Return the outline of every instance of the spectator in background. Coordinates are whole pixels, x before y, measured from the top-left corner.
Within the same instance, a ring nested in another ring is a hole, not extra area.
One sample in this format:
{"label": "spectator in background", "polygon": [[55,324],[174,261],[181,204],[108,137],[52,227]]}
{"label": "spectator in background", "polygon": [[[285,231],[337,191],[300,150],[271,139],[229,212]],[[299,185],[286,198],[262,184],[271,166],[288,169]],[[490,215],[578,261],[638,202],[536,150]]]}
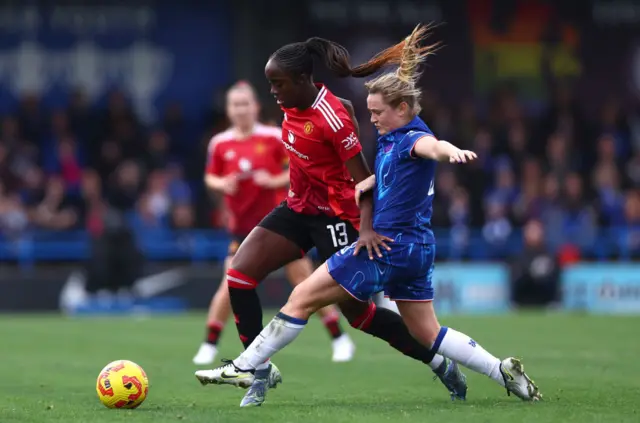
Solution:
{"label": "spectator in background", "polygon": [[629,155],[631,149],[630,134],[630,128],[622,112],[619,101],[613,98],[609,98],[604,104],[601,110],[599,126],[599,132],[603,134],[607,134],[613,141],[614,154],[617,160]]}
{"label": "spectator in background", "polygon": [[470,238],[470,225],[471,215],[469,193],[463,188],[458,187],[453,192],[448,211],[448,216],[451,227],[450,231],[452,244],[451,249],[451,256],[455,259],[459,259],[463,257],[468,249]]}
{"label": "spectator in background", "polygon": [[594,210],[588,203],[584,192],[582,179],[578,173],[571,173],[566,177],[564,188],[564,198],[560,221],[554,223],[557,226],[551,226],[550,230],[561,235],[562,243],[572,244],[590,253],[594,245],[596,233],[596,223]]}
{"label": "spectator in background", "polygon": [[65,195],[65,186],[62,178],[55,176],[48,179],[44,196],[37,203],[32,205],[28,212],[30,221],[34,224],[43,229],[54,230],[66,230],[75,227],[78,220],[77,212],[71,199]]}
{"label": "spectator in background", "polygon": [[39,95],[33,91],[24,95],[21,100],[18,110],[18,117],[19,125],[22,131],[22,135],[31,143],[38,143],[42,141],[48,126],[48,117],[46,112],[42,107]]}
{"label": "spectator in background", "polygon": [[170,139],[166,132],[159,130],[153,130],[149,136],[147,151],[145,159],[147,170],[152,171],[159,169],[163,169],[167,167],[170,161],[170,150],[171,146]]}
{"label": "spectator in background", "polygon": [[19,187],[20,181],[18,177],[14,174],[11,168],[11,158],[9,149],[8,145],[1,141],[0,142],[0,182],[2,182],[3,188],[6,192],[8,192]]}
{"label": "spectator in background", "polygon": [[151,227],[164,228],[168,227],[168,218],[171,207],[171,201],[168,189],[168,179],[165,171],[157,170],[151,172],[147,181],[146,188],[141,197],[138,203],[138,212],[141,219],[141,225],[145,227]]}
{"label": "spectator in background", "polygon": [[521,183],[519,192],[514,202],[512,212],[514,221],[519,227],[527,221],[533,219],[540,219],[542,215],[544,206],[544,199],[542,195],[542,183],[541,170],[537,160],[533,158],[529,158],[524,161],[521,173]]}
{"label": "spectator in background", "polygon": [[195,222],[193,210],[191,206],[187,203],[183,203],[177,205],[172,208],[171,213],[171,219],[170,224],[173,229],[179,230],[183,230],[192,229]]}
{"label": "spectator in background", "polygon": [[28,217],[18,194],[4,192],[4,187],[0,184],[0,234],[10,239],[18,239],[28,227],[29,222]]}
{"label": "spectator in background", "polygon": [[490,189],[486,196],[487,201],[499,203],[505,206],[513,203],[518,196],[518,188],[517,190],[515,175],[507,158],[496,162],[496,169],[494,174],[495,182],[492,189]]}
{"label": "spectator in background", "polygon": [[123,212],[132,211],[142,191],[143,183],[142,176],[142,172],[138,164],[131,159],[120,164],[115,171],[109,184],[109,194],[108,192],[109,203],[115,208]]}
{"label": "spectator in background", "polygon": [[432,224],[436,227],[450,227],[449,210],[454,192],[457,186],[456,176],[454,171],[451,166],[444,165],[438,167],[437,174],[435,180],[435,190],[438,200],[439,201],[433,203]]}
{"label": "spectator in background", "polygon": [[460,107],[457,127],[458,131],[456,139],[460,140],[460,148],[472,149],[473,139],[476,133],[478,126],[478,118],[473,100],[470,99],[463,102]]}
{"label": "spectator in background", "polygon": [[59,138],[56,148],[53,155],[48,155],[45,159],[45,170],[50,174],[56,174],[60,175],[64,183],[66,190],[75,192],[79,190],[82,172],[84,165],[78,144],[72,136],[68,135],[64,135]]}
{"label": "spectator in background", "polygon": [[553,305],[560,301],[560,285],[559,276],[560,270],[556,259],[545,246],[544,227],[540,221],[531,220],[524,227],[524,247],[523,252],[513,259],[511,265],[511,302],[518,307],[541,307]]}
{"label": "spectator in background", "polygon": [[626,173],[625,177],[629,180],[629,184],[636,187],[640,186],[640,150],[630,159],[625,168]]}
{"label": "spectator in background", "polygon": [[99,124],[95,113],[85,93],[82,89],[78,88],[71,93],[70,97],[69,104],[66,110],[70,131],[77,136],[79,140],[82,140],[85,144],[91,157],[95,157],[96,153],[93,146],[99,146],[98,133]]}
{"label": "spectator in background", "polygon": [[486,222],[482,228],[482,234],[487,246],[488,258],[495,258],[504,257],[508,250],[508,241],[511,235],[513,229],[508,217],[506,204],[498,200],[490,200],[486,205]]}
{"label": "spectator in background", "polygon": [[600,224],[609,227],[616,226],[624,223],[623,208],[624,210],[624,197],[621,189],[617,167],[612,163],[602,162],[594,170],[592,178],[596,196],[596,200],[595,204],[600,218]]}
{"label": "spectator in background", "polygon": [[551,174],[557,178],[561,182],[563,182],[568,173],[576,169],[575,156],[570,153],[568,139],[560,133],[553,133],[550,137],[547,144],[546,155],[548,165],[547,169],[547,173]]}
{"label": "spectator in background", "polygon": [[101,178],[107,181],[124,159],[120,145],[114,138],[106,138],[101,144],[96,156],[94,156],[94,164],[93,168],[97,170]]}
{"label": "spectator in background", "polygon": [[628,192],[625,199],[624,210],[624,220],[625,230],[620,232],[619,245],[623,257],[636,259],[640,258],[640,192],[637,188]]}
{"label": "spectator in background", "polygon": [[197,135],[188,129],[194,124],[188,125],[184,117],[181,105],[176,102],[171,102],[165,109],[162,121],[162,129],[168,137],[172,141],[170,150],[171,156],[186,157],[197,147]]}
{"label": "spectator in background", "polygon": [[506,154],[513,167],[519,175],[522,168],[524,163],[530,154],[528,150],[528,136],[524,122],[519,120],[509,126],[507,132],[507,145]]}

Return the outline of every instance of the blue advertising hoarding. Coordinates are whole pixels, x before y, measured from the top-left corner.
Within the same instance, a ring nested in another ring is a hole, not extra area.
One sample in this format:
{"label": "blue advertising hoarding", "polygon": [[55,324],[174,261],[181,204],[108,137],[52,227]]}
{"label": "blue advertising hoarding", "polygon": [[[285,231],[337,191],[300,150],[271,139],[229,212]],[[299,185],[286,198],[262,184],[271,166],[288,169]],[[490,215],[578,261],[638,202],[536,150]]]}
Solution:
{"label": "blue advertising hoarding", "polygon": [[445,264],[437,264],[434,272],[433,281],[435,289],[435,297],[434,306],[439,313],[482,313],[491,314],[509,311],[509,274],[506,266],[498,264],[447,263]]}
{"label": "blue advertising hoarding", "polygon": [[213,91],[230,80],[230,20],[226,2],[154,2],[152,7],[146,2],[113,3],[92,1],[91,6],[47,5],[32,5],[28,2],[12,7],[0,7],[0,114],[10,110],[22,94],[32,92],[40,93],[45,104],[50,107],[64,106],[70,88],[82,87],[93,101],[100,102],[110,89],[117,87],[127,92],[139,113],[148,120],[153,120],[166,102],[176,100],[182,104],[186,114],[198,116],[210,105]]}
{"label": "blue advertising hoarding", "polygon": [[624,263],[598,263],[596,264],[579,264],[565,269],[562,275],[563,295],[564,308],[569,310],[608,314],[640,314],[640,264]]}

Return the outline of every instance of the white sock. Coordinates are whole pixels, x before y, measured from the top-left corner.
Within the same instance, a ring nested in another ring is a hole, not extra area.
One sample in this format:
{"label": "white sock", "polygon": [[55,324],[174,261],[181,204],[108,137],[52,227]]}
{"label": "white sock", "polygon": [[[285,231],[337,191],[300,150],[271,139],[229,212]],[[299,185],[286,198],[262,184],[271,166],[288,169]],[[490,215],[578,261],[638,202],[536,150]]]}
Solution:
{"label": "white sock", "polygon": [[445,359],[442,355],[438,354],[436,354],[431,362],[428,364],[429,366],[432,370],[436,370],[442,363]]}
{"label": "white sock", "polygon": [[269,358],[274,354],[282,349],[294,340],[306,325],[307,321],[291,317],[279,312],[278,315],[267,325],[250,345],[234,362],[237,367],[244,370],[255,369],[259,370],[267,367]]}
{"label": "white sock", "polygon": [[504,387],[504,381],[500,369],[501,361],[489,353],[481,346],[468,336],[462,333],[446,327],[442,327],[433,348],[437,348],[437,352],[476,372],[486,375]]}

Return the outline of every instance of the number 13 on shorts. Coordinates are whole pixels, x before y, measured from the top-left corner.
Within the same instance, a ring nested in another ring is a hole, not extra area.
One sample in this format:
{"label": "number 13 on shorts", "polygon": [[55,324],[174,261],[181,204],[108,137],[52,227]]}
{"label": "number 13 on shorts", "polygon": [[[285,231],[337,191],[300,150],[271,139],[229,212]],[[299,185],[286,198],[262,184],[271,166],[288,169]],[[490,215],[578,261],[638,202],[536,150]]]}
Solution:
{"label": "number 13 on shorts", "polygon": [[334,224],[330,224],[326,226],[327,230],[330,232],[332,239],[334,248],[337,248],[347,246],[349,242],[346,224],[347,223],[341,222]]}

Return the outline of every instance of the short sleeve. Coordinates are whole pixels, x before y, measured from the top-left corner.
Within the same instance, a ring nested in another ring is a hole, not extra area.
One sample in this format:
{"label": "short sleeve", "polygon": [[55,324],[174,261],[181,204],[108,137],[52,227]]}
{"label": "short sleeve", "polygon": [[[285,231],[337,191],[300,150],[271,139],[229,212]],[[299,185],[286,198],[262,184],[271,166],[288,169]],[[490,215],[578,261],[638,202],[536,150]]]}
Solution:
{"label": "short sleeve", "polygon": [[208,148],[207,157],[207,161],[205,171],[206,175],[222,176],[223,168],[223,161],[221,156],[220,147],[219,143],[214,139],[212,139],[209,144]]}
{"label": "short sleeve", "polygon": [[401,159],[414,159],[417,157],[413,154],[413,150],[417,141],[421,138],[430,136],[435,138],[434,134],[429,130],[427,131],[409,131],[402,139],[399,143],[398,148],[398,153]]}
{"label": "short sleeve", "polygon": [[335,124],[328,127],[329,136],[336,151],[344,163],[362,151],[362,147],[353,124],[350,117],[348,116],[342,116],[339,127],[337,129]]}

